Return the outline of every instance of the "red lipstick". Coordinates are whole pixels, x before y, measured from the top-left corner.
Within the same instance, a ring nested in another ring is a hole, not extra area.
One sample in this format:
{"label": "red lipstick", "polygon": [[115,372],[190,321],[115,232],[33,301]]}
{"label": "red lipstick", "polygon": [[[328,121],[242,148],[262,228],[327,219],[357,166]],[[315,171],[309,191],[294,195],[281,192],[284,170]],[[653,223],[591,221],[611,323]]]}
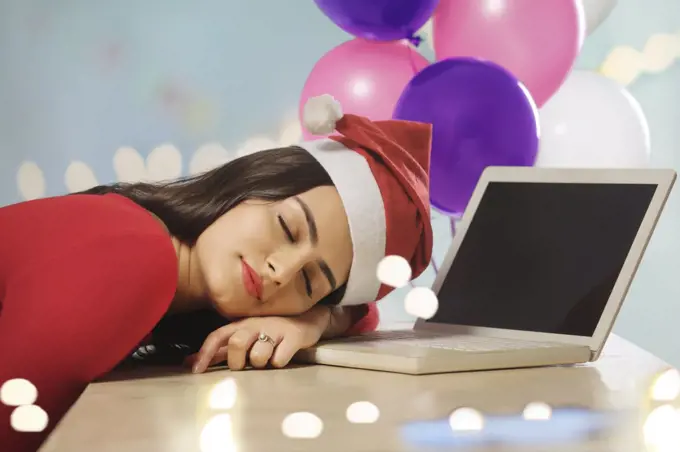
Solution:
{"label": "red lipstick", "polygon": [[259,274],[242,259],[242,273],[243,283],[245,288],[249,295],[259,300],[261,300],[263,288],[262,280]]}

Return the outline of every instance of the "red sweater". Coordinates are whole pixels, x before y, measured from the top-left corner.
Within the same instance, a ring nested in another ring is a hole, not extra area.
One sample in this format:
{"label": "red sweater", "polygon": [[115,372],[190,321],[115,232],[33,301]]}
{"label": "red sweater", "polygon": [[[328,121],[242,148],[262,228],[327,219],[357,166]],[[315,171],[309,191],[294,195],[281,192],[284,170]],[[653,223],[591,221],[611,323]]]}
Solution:
{"label": "red sweater", "polygon": [[[177,277],[177,261],[174,249],[166,231],[147,211],[126,198],[116,195],[70,195],[27,202],[0,208],[0,384],[12,378],[25,378],[39,389],[37,402],[49,415],[48,429],[41,433],[16,433],[10,427],[9,419],[13,408],[0,404],[0,451],[25,452],[36,450],[90,382],[108,372],[124,359],[156,325],[166,312],[175,293]],[[350,333],[373,330],[378,324],[377,308],[371,304],[366,315],[355,324]]]}
{"label": "red sweater", "polygon": [[34,451],[92,380],[108,372],[128,354],[165,314],[174,295],[177,278],[177,261],[174,249],[166,231],[150,214],[127,199],[117,196],[93,196],[75,195],[22,203],[0,209],[0,383],[12,378],[26,378],[38,388],[37,404],[47,412],[50,419],[47,430],[41,433],[18,433],[11,430],[9,422],[12,408],[0,404],[0,449],[15,452]]}

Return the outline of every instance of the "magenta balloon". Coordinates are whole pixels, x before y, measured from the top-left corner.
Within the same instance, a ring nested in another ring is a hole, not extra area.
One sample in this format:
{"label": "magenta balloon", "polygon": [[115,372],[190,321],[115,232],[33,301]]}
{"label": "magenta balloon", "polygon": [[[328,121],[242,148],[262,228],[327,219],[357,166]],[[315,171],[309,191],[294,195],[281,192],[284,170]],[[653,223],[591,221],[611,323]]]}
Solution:
{"label": "magenta balloon", "polygon": [[[404,88],[417,72],[426,67],[430,63],[410,45],[404,41],[382,42],[354,39],[338,46],[326,53],[316,64],[307,79],[302,92],[299,109],[301,115],[304,104],[311,97],[326,94],[332,95],[342,106],[344,112],[362,115],[374,120],[383,120],[390,119],[394,108]],[[305,139],[311,139],[315,136],[304,132]]]}
{"label": "magenta balloon", "polygon": [[581,0],[513,0],[493,1],[471,0],[442,1],[433,16],[434,47],[437,60],[455,57],[474,57],[492,61],[506,68],[526,86],[539,108],[556,92],[568,75],[580,51],[585,34],[585,21]]}

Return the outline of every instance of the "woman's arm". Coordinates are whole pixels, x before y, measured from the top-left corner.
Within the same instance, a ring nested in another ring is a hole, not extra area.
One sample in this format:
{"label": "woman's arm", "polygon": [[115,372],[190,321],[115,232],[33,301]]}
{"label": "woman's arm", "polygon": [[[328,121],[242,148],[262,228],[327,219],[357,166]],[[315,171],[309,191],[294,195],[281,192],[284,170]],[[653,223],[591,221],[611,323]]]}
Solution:
{"label": "woman's arm", "polygon": [[316,306],[300,316],[305,320],[322,328],[321,339],[328,339],[343,336],[357,334],[372,331],[376,329],[378,324],[378,314],[376,305],[372,303],[365,305],[338,307]]}
{"label": "woman's arm", "polygon": [[[375,330],[378,324],[378,312],[374,303],[360,306],[338,307],[316,306],[301,315],[290,317],[254,317],[243,319],[217,329],[207,337],[200,351],[189,359],[195,373],[204,372],[208,366],[227,361],[230,370],[241,370],[249,364],[256,368],[264,368],[269,364],[275,367],[285,367],[299,350],[314,346],[319,340],[371,331]],[[258,338],[264,333],[268,339],[263,341]]]}
{"label": "woman's arm", "polygon": [[20,433],[12,430],[8,422],[13,408],[0,404],[0,442],[2,450],[20,452],[35,451],[90,382],[115,366],[153,327],[166,311],[174,293],[177,275],[175,254],[169,240],[161,234],[140,233],[105,235],[98,239],[74,244],[65,253],[51,253],[46,249],[43,256],[37,256],[21,272],[10,275],[0,317],[0,384],[7,380],[20,377],[31,381],[38,389],[37,404],[49,414],[49,425],[40,433]]}

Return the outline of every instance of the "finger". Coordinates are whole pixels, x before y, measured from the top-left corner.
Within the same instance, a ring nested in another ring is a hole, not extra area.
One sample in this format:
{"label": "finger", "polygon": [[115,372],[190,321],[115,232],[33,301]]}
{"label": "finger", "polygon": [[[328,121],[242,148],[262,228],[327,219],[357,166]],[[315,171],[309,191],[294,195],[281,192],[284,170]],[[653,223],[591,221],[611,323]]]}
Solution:
{"label": "finger", "polygon": [[[213,366],[219,363],[226,361],[227,357],[227,348],[228,347],[224,346],[219,348],[217,352],[213,355],[208,364],[207,367]],[[183,365],[189,367],[193,367],[198,360],[198,354],[193,354],[188,356],[184,360]]]}
{"label": "finger", "polygon": [[228,346],[223,346],[217,351],[211,360],[209,366],[212,366],[222,362],[226,362],[228,355]]}
{"label": "finger", "polygon": [[258,333],[245,329],[240,329],[233,334],[230,338],[227,347],[227,362],[230,370],[242,370],[246,365],[248,353],[250,349],[258,338]]}
{"label": "finger", "polygon": [[252,367],[260,369],[264,368],[268,363],[274,352],[274,346],[270,342],[257,340],[250,349],[249,360]]}
{"label": "finger", "polygon": [[280,344],[275,349],[271,360],[271,364],[273,367],[282,368],[289,364],[295,354],[300,348],[300,342],[296,339],[284,337]]}
{"label": "finger", "polygon": [[209,334],[204,342],[195,359],[193,367],[193,373],[199,373],[204,372],[211,362],[213,358],[222,346],[226,345],[231,337],[239,328],[234,324],[229,324],[218,329]]}
{"label": "finger", "polygon": [[[224,346],[219,348],[217,352],[212,357],[206,367],[210,367],[226,361],[227,361],[228,351],[228,346]],[[198,359],[198,354],[193,354],[185,358],[183,365],[187,367],[193,367]]]}

